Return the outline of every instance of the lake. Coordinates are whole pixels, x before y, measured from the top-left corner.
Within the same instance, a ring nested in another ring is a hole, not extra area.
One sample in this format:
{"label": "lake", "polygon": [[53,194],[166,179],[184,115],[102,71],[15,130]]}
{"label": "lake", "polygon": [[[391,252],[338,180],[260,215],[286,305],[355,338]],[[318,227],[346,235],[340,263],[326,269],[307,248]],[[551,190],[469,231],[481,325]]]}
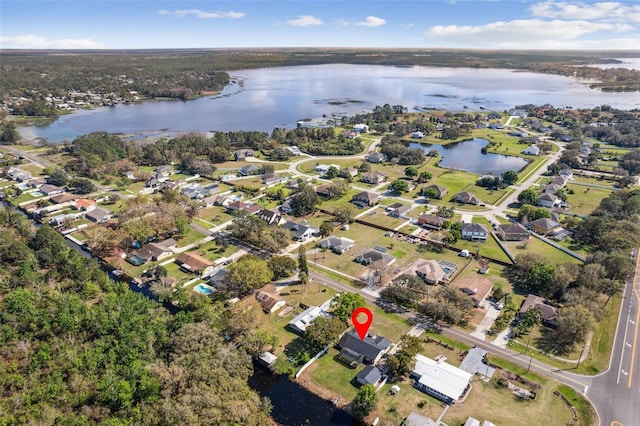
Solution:
{"label": "lake", "polygon": [[[427,153],[434,149],[438,151],[442,158],[439,164],[441,167],[459,170],[464,170],[473,173],[481,175],[491,174],[495,176],[500,176],[504,171],[512,170],[519,172],[527,163],[527,161],[519,157],[490,153],[483,154],[481,150],[484,146],[488,145],[489,141],[481,138],[473,138],[472,140],[464,141],[442,145],[435,144],[431,145],[412,142],[407,146],[410,148],[417,148],[422,149]],[[523,145],[523,149],[527,146]]]}
{"label": "lake", "polygon": [[188,101],[156,101],[79,111],[59,118],[50,124],[40,127],[23,127],[18,129],[25,139],[44,138],[51,142],[61,142],[95,131],[106,131],[136,136],[170,134],[177,132],[200,131],[258,130],[270,132],[276,127],[294,128],[298,120],[317,117],[351,115],[372,110],[377,105],[403,105],[410,109],[435,108],[454,110],[479,110],[481,106],[489,110],[503,111],[519,104],[550,104],[556,106],[593,107],[605,104],[621,109],[640,108],[640,96],[636,93],[605,92],[589,89],[585,81],[563,76],[499,69],[446,68],[440,67],[404,67],[336,64],[258,69],[231,72],[232,82],[217,96]]}

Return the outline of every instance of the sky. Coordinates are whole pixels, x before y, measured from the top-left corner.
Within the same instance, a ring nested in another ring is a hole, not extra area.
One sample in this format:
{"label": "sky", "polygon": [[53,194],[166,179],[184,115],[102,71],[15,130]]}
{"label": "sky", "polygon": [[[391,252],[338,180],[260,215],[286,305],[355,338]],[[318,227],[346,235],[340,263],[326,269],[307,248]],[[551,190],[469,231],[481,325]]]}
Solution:
{"label": "sky", "polygon": [[569,49],[640,50],[640,0],[611,1],[501,0],[318,0],[262,1],[237,0],[233,1],[147,0],[0,0],[0,48],[39,49],[91,49],[321,47],[421,48],[522,49]]}

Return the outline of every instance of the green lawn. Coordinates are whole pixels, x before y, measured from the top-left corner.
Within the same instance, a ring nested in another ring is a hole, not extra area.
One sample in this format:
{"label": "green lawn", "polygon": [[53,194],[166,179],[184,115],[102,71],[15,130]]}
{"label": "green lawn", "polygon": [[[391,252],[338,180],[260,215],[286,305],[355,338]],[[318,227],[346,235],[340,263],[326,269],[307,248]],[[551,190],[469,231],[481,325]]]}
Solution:
{"label": "green lawn", "polygon": [[378,208],[365,215],[358,218],[363,221],[377,225],[382,226],[393,229],[407,222],[406,219],[399,218],[395,218],[388,215],[382,208]]}
{"label": "green lawn", "polygon": [[539,254],[545,257],[549,262],[557,265],[565,263],[581,263],[579,260],[544,242],[535,237],[530,236],[528,241],[524,242],[514,241],[507,241],[503,242],[508,248],[511,253],[516,257],[521,254],[526,253],[532,253]]}
{"label": "green lawn", "polygon": [[[490,235],[485,242],[476,242],[460,239],[454,246],[461,249],[467,249],[471,253],[475,253],[479,250],[479,255],[482,256],[507,262],[511,262],[507,255],[497,243]],[[491,229],[489,225],[487,229]]]}
{"label": "green lawn", "polygon": [[567,194],[567,201],[570,205],[569,212],[585,215],[588,215],[594,211],[599,205],[602,200],[611,194],[612,191],[603,189],[580,186],[569,183],[566,188],[573,190],[574,194]]}

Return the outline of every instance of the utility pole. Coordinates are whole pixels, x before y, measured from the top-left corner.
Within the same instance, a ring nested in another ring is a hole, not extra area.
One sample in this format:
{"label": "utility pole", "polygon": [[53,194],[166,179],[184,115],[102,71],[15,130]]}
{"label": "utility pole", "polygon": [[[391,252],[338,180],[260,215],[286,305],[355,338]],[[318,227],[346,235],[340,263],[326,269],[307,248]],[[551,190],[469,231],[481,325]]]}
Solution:
{"label": "utility pole", "polygon": [[[532,362],[532,353],[530,353],[530,358],[526,372],[528,373],[530,371],[530,367]],[[525,355],[529,350],[529,346],[531,335],[529,334],[527,342],[526,350],[525,351]]]}

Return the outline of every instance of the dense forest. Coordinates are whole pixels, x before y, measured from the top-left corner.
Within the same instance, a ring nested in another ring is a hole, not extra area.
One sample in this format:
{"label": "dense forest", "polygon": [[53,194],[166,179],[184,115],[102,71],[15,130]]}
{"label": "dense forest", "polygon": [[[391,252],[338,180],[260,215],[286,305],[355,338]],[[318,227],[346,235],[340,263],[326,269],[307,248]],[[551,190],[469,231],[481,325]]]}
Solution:
{"label": "dense forest", "polygon": [[126,51],[67,51],[64,56],[54,51],[36,51],[3,50],[2,55],[0,97],[31,95],[32,88],[41,94],[61,95],[72,90],[100,93],[123,93],[136,91],[145,96],[188,99],[204,92],[217,91],[230,81],[228,73],[234,70],[286,66],[340,63],[403,66],[430,66],[519,69],[587,78],[596,80],[591,86],[607,91],[640,91],[640,71],[623,69],[601,69],[589,66],[594,63],[611,62],[611,57],[627,57],[634,52],[577,52],[445,50],[419,49],[306,49],[282,49],[176,50]]}
{"label": "dense forest", "polygon": [[182,312],[172,315],[157,303],[129,290],[126,285],[113,283],[93,259],[87,259],[68,247],[59,233],[47,226],[36,229],[19,213],[0,207],[0,302],[0,423],[4,425],[34,424],[181,425],[269,425],[269,401],[260,399],[246,384],[252,368],[250,353],[236,341],[226,341],[219,330],[225,327],[224,321],[212,314],[210,302],[184,303]]}

